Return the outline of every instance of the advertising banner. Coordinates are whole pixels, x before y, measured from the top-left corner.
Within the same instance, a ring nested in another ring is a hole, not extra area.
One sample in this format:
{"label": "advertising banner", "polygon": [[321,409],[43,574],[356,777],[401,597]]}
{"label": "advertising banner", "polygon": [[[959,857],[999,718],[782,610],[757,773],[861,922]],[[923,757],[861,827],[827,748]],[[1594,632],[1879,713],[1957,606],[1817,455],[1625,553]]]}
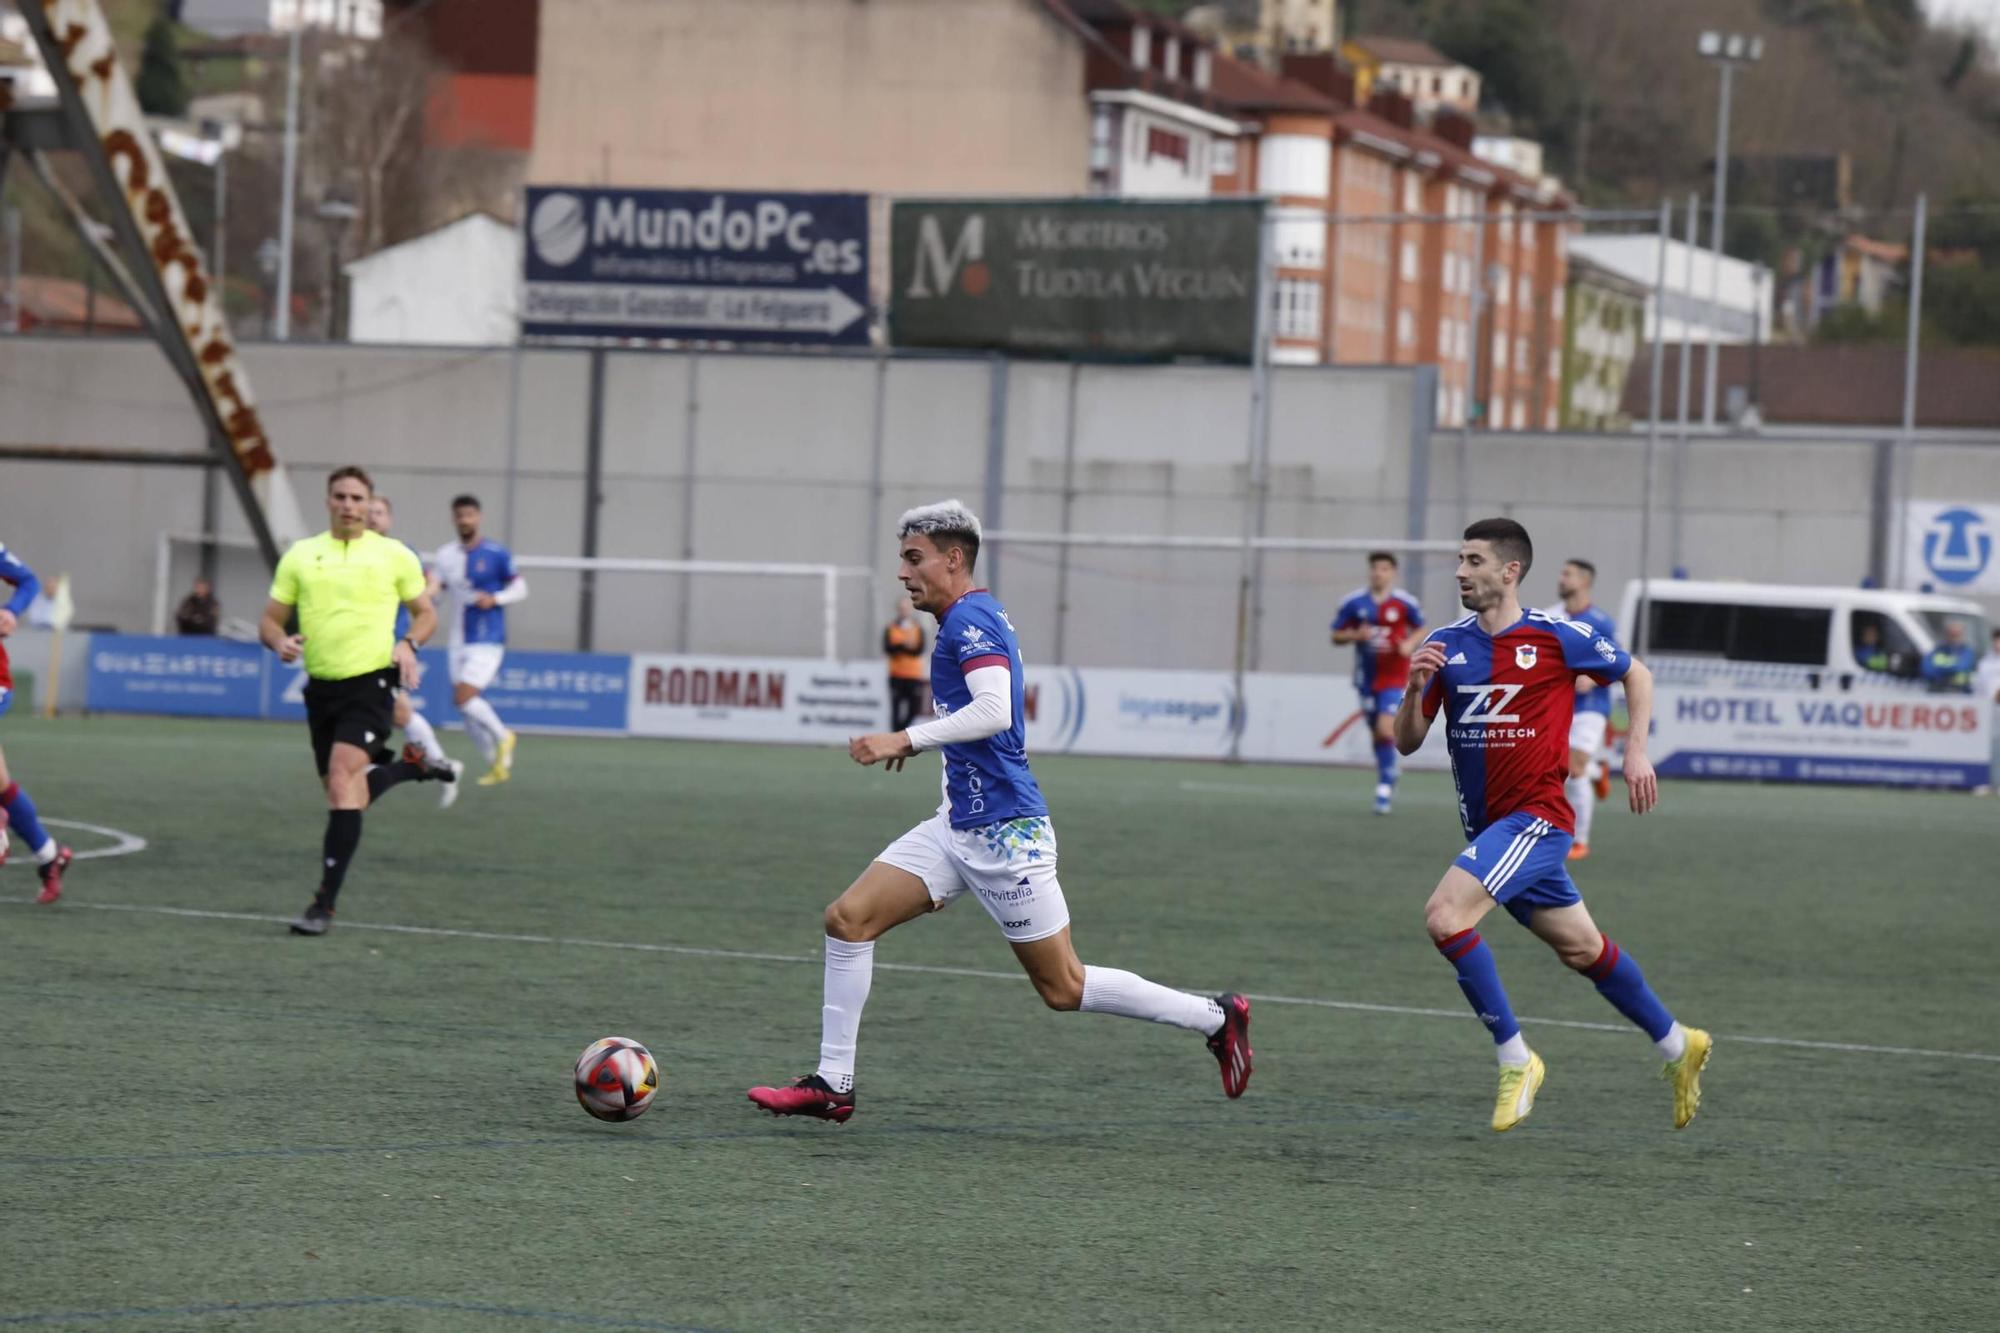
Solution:
{"label": "advertising banner", "polygon": [[736,658],[639,654],[631,659],[628,724],[631,734],[646,736],[842,745],[852,736],[888,729],[887,667],[879,661],[840,663],[790,658]]}
{"label": "advertising banner", "polygon": [[86,687],[86,707],[92,710],[221,717],[260,717],[267,660],[276,661],[262,646],[212,638],[163,638],[98,633],[92,636]]}
{"label": "advertising banner", "polygon": [[[627,726],[629,661],[625,656],[524,651],[508,653],[494,683],[482,692],[510,727],[525,730],[570,730],[623,733]],[[412,697],[416,707],[437,727],[462,725],[448,674],[446,650],[426,648],[419,653],[421,680]],[[304,721],[305,674],[297,664],[287,666],[267,652],[273,682],[266,715],[276,720]]]}
{"label": "advertising banner", "polygon": [[721,191],[682,191],[530,186],[526,191],[522,330],[525,335],[867,345],[869,207],[865,195]]}
{"label": "advertising banner", "polygon": [[1661,685],[1657,692],[1654,734],[1650,755],[1661,776],[1968,788],[1990,781],[1990,709],[1969,695],[1861,694],[1775,690],[1732,690]]}
{"label": "advertising banner", "polygon": [[2000,534],[2000,504],[1978,504],[1959,501],[1911,501],[1906,508],[1903,569],[1905,586],[1953,595],[2000,594],[2000,551],[1996,551],[1996,534]]}
{"label": "advertising banner", "polygon": [[1259,235],[1263,205],[1256,200],[1190,203],[1069,200],[896,202],[892,209],[891,340],[901,346],[995,349],[1031,355],[1124,359],[1162,359],[1189,355],[1247,362],[1253,355],[1257,317]]}

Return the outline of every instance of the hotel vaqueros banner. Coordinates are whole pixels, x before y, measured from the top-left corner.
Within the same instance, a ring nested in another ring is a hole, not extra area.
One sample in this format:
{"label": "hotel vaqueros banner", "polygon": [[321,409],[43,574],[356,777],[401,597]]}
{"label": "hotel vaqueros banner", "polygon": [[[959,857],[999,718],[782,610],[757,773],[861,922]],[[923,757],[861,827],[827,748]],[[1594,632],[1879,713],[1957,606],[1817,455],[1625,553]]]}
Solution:
{"label": "hotel vaqueros banner", "polygon": [[998,349],[1028,355],[1137,360],[1193,356],[1243,362],[1252,359],[1256,335],[1259,240],[1263,204],[1256,200],[1176,204],[1086,200],[896,202],[892,214],[891,340],[901,346]]}
{"label": "hotel vaqueros banner", "polygon": [[645,190],[578,187],[529,187],[526,193],[522,327],[523,335],[862,345],[868,342],[868,199],[858,194]]}

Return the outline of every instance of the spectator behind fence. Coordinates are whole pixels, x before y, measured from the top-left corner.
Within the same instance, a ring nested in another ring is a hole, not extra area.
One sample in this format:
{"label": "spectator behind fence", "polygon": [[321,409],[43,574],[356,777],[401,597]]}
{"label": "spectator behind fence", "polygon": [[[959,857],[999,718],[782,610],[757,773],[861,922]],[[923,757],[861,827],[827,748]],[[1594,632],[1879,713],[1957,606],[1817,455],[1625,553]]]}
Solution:
{"label": "spectator behind fence", "polygon": [[905,597],[899,603],[896,618],[885,628],[882,643],[888,662],[890,709],[890,731],[899,732],[907,728],[916,718],[923,704],[926,684],[923,657],[925,634],[917,621],[911,601]]}
{"label": "spectator behind fence", "polygon": [[1972,693],[1977,652],[1968,641],[1964,621],[1952,619],[1945,622],[1942,640],[1924,658],[1920,674],[1934,692]]}
{"label": "spectator behind fence", "polygon": [[220,618],[220,607],[208,579],[199,577],[194,580],[191,591],[178,606],[175,615],[178,634],[185,636],[213,636],[217,634]]}
{"label": "spectator behind fence", "polygon": [[1992,726],[1989,782],[1978,789],[1983,794],[1992,794],[1996,783],[2000,783],[2000,627],[1993,631],[1990,652],[1978,662],[1974,695],[1983,701],[1991,716]]}

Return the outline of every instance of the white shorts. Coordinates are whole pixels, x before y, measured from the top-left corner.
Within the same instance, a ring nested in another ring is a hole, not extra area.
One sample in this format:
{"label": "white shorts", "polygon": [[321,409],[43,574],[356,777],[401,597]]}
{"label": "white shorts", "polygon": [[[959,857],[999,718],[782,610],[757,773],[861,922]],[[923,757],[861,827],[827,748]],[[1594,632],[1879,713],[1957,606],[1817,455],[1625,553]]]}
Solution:
{"label": "white shorts", "polygon": [[1069,913],[1056,875],[1057,847],[1052,825],[1048,817],[1030,817],[967,830],[951,829],[947,816],[941,812],[892,843],[875,859],[920,877],[938,909],[971,890],[1011,943],[1031,942],[1052,936],[1069,926]]}
{"label": "white shorts", "polygon": [[505,645],[492,643],[456,644],[450,646],[448,660],[450,679],[454,685],[466,685],[478,690],[485,690],[497,676],[505,654]]}
{"label": "white shorts", "polygon": [[1573,716],[1568,745],[1572,751],[1581,751],[1594,758],[1601,753],[1609,719],[1603,713],[1578,711]]}

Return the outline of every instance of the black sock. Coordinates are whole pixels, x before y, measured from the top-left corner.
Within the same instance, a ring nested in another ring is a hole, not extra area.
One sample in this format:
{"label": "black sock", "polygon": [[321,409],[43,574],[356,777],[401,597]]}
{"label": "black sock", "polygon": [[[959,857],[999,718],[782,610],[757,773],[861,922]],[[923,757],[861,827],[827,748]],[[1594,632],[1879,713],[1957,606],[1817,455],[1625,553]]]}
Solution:
{"label": "black sock", "polygon": [[362,827],[362,812],[358,810],[332,810],[329,814],[325,836],[321,887],[315,900],[330,911],[342,885],[349,863],[358,848]]}
{"label": "black sock", "polygon": [[405,781],[427,779],[427,773],[420,765],[404,761],[373,766],[367,773],[367,784],[371,802],[391,788]]}

